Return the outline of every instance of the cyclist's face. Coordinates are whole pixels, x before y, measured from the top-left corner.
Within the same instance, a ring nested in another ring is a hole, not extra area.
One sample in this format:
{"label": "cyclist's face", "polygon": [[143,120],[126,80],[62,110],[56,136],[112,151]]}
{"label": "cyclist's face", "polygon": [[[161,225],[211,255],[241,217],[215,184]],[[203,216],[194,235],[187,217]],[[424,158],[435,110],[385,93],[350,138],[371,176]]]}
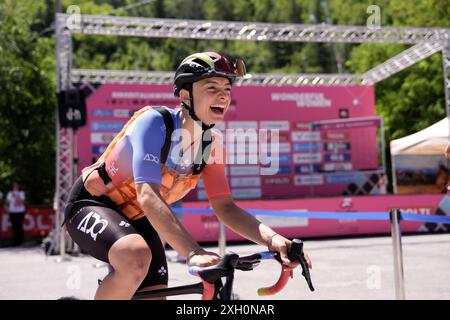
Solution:
{"label": "cyclist's face", "polygon": [[227,78],[219,77],[211,77],[213,78],[208,78],[198,81],[193,84],[193,91],[195,112],[201,121],[208,125],[217,123],[222,121],[227,111],[231,101],[231,86],[229,81]]}

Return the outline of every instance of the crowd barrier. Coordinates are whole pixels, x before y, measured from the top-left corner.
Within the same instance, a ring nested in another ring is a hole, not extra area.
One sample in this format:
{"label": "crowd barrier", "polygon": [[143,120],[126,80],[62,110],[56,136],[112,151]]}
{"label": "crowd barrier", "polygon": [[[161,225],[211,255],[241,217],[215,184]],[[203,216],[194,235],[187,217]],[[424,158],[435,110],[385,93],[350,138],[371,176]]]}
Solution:
{"label": "crowd barrier", "polygon": [[[246,209],[246,211],[254,215],[266,215],[282,217],[296,217],[316,219],[344,219],[367,220],[389,220],[391,224],[391,232],[393,248],[394,273],[396,298],[399,300],[405,300],[405,294],[402,247],[400,221],[410,221],[427,222],[439,224],[450,224],[450,216],[424,215],[403,213],[401,210],[395,209],[388,212],[316,212],[294,211],[279,211],[255,209]],[[174,213],[187,214],[211,214],[215,212],[211,209],[195,209],[173,208]],[[221,222],[218,242],[219,244],[219,251],[222,256],[226,250],[225,227]]]}

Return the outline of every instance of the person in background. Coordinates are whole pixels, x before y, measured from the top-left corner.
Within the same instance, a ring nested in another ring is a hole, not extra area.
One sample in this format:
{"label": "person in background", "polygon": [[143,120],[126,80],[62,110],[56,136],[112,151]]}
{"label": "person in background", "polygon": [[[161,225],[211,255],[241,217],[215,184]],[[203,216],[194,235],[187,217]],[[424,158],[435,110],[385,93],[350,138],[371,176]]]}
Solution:
{"label": "person in background", "polygon": [[26,210],[25,205],[25,192],[21,190],[18,182],[14,182],[12,190],[8,192],[6,199],[6,203],[7,209],[9,216],[10,221],[12,225],[13,237],[13,245],[15,246],[22,245],[24,236],[23,224]]}

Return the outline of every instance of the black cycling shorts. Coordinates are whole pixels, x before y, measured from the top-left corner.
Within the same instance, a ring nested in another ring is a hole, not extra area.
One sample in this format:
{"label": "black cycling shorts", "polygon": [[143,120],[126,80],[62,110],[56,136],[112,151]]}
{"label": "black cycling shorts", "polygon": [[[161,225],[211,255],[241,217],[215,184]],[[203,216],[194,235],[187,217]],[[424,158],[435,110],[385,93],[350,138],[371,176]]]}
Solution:
{"label": "black cycling shorts", "polygon": [[146,277],[138,289],[149,286],[164,284],[167,285],[168,281],[168,270],[165,252],[158,234],[152,226],[146,217],[135,220],[128,220],[108,197],[104,196],[100,197],[95,197],[89,194],[84,186],[80,176],[72,188],[69,198],[69,204],[66,209],[66,225],[69,234],[72,238],[80,247],[83,251],[100,260],[109,263],[108,258],[108,253],[112,245],[119,239],[130,234],[139,234],[144,238],[150,249],[152,254],[152,260]]}

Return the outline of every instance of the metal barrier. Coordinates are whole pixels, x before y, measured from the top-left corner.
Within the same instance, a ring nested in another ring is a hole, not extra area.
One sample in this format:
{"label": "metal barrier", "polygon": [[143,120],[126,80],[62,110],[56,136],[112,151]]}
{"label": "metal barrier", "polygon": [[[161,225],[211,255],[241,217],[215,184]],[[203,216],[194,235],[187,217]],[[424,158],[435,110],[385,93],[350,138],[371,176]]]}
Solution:
{"label": "metal barrier", "polygon": [[[277,211],[254,209],[247,209],[246,211],[255,215],[264,215],[288,217],[321,218],[319,219],[348,219],[371,220],[390,220],[393,251],[395,291],[397,300],[405,300],[405,293],[403,259],[401,236],[401,230],[400,225],[401,221],[416,221],[446,224],[450,224],[450,216],[435,216],[402,213],[401,210],[394,209],[389,212],[349,212],[345,213],[339,212],[331,212]],[[218,239],[219,251],[222,256],[225,252],[226,248],[225,227],[221,222],[219,228],[219,235]],[[174,212],[193,214],[212,214],[215,212],[211,209],[174,209]]]}

